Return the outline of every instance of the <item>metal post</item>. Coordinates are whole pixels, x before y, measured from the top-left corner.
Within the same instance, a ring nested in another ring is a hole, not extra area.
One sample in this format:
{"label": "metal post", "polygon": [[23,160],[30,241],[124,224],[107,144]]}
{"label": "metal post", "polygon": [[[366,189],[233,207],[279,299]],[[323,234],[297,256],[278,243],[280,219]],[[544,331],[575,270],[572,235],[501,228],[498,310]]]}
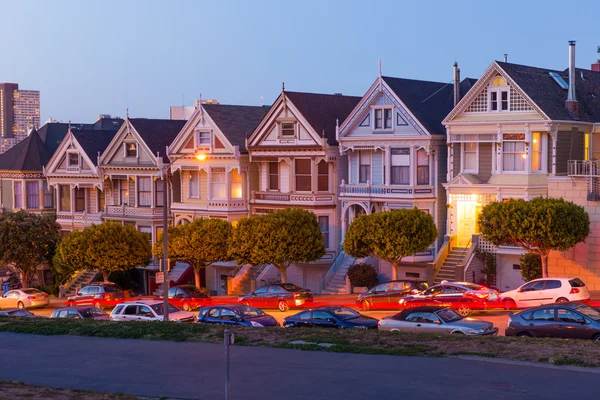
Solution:
{"label": "metal post", "polygon": [[169,321],[168,304],[168,292],[169,288],[168,267],[167,263],[168,261],[168,254],[167,256],[168,248],[168,195],[167,191],[168,187],[167,182],[167,176],[168,166],[165,166],[163,170],[163,270],[164,280],[163,287],[164,291],[163,295],[164,299],[164,303],[163,305],[164,309],[163,313],[164,321]]}
{"label": "metal post", "polygon": [[225,357],[225,400],[230,400],[230,362],[229,364],[230,356],[230,351],[231,335],[229,329],[225,329],[224,332]]}

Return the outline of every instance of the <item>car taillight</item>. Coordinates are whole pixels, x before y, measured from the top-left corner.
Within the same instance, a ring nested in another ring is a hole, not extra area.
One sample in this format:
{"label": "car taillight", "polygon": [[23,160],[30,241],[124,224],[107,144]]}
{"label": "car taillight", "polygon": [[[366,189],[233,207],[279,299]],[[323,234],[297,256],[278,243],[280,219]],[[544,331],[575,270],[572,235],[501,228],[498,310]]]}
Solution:
{"label": "car taillight", "polygon": [[36,299],[35,298],[35,296],[27,296],[27,299],[32,300]]}
{"label": "car taillight", "polygon": [[570,294],[574,294],[579,293],[579,289],[577,288],[573,288],[570,290]]}
{"label": "car taillight", "polygon": [[110,296],[110,294],[109,293],[105,293],[101,296],[105,298],[111,297]]}

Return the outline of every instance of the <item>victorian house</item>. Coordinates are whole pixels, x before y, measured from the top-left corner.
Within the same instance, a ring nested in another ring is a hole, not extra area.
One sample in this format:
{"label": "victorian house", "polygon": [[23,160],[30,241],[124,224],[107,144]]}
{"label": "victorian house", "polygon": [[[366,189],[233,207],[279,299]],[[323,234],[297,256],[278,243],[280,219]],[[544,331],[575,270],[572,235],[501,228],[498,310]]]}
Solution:
{"label": "victorian house", "polygon": [[[250,186],[257,185],[257,167],[250,163],[246,142],[246,138],[257,126],[268,111],[268,107],[255,106],[228,105],[215,103],[207,104],[198,102],[195,109],[170,146],[168,153],[171,165],[173,196],[170,206],[174,224],[186,224],[197,218],[216,218],[229,221],[235,226],[238,220],[249,215]],[[201,283],[218,294],[226,294],[228,277],[243,273],[240,266],[230,262],[211,265],[202,270]],[[262,271],[254,271],[258,277]]]}
{"label": "victorian house", "polygon": [[426,251],[404,259],[399,269],[395,271],[389,263],[379,260],[378,270],[382,279],[427,278],[427,267],[434,259],[443,244],[446,227],[446,195],[442,185],[445,181],[447,168],[447,154],[445,129],[441,121],[452,109],[461,91],[466,92],[476,80],[466,79],[462,82],[457,78],[454,87],[452,84],[379,76],[358,104],[338,129],[339,153],[347,156],[347,173],[339,190],[342,236],[354,218],[360,214],[394,209],[417,208],[432,215],[440,234],[438,240]]}
{"label": "victorian house", "polygon": [[[490,202],[516,198],[530,199],[539,196],[564,197],[567,189],[575,188],[573,181],[563,181],[568,172],[569,160],[586,160],[594,156],[591,135],[598,117],[600,93],[597,72],[576,69],[574,56],[575,44],[571,41],[569,69],[553,70],[501,62],[493,62],[474,86],[445,119],[449,154],[447,183],[448,233],[458,246],[467,247],[472,250],[476,247],[497,254],[497,286],[501,291],[515,288],[522,283],[519,268],[519,257],[523,252],[520,248],[501,246],[497,248],[479,237],[476,220],[481,208]],[[465,261],[464,279],[478,281],[481,277],[476,259],[468,251]],[[559,190],[549,191],[549,182],[561,182],[553,186]],[[564,275],[565,271],[551,269],[550,274]]]}
{"label": "victorian house", "polygon": [[260,214],[291,207],[303,208],[315,212],[322,231],[327,253],[320,261],[308,264],[294,264],[288,268],[288,281],[320,293],[325,285],[324,276],[333,264],[342,262],[343,253],[339,253],[341,240],[340,211],[338,204],[339,185],[347,174],[348,162],[340,154],[336,137],[336,121],[343,121],[359,102],[361,97],[344,96],[340,94],[321,94],[290,92],[283,90],[262,120],[246,141],[251,163],[257,168],[258,180],[252,186],[250,214]]}

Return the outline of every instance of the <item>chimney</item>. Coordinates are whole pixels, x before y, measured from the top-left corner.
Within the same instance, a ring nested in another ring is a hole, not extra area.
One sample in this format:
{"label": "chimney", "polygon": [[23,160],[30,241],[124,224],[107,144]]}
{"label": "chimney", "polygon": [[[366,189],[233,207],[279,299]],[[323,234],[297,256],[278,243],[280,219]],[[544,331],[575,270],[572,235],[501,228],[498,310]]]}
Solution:
{"label": "chimney", "polygon": [[506,52],[504,55],[504,63],[507,63],[508,59],[508,55]]}
{"label": "chimney", "polygon": [[600,72],[600,60],[597,60],[596,63],[592,64],[591,66],[591,70],[593,71]]}
{"label": "chimney", "polygon": [[456,61],[454,64],[454,105],[455,107],[460,100],[461,95],[460,90],[460,70],[458,67],[458,65]]}
{"label": "chimney", "polygon": [[578,102],[576,98],[575,81],[576,77],[575,70],[575,41],[569,41],[569,81],[568,96],[566,101],[565,106],[570,112],[575,119],[579,119],[578,106]]}

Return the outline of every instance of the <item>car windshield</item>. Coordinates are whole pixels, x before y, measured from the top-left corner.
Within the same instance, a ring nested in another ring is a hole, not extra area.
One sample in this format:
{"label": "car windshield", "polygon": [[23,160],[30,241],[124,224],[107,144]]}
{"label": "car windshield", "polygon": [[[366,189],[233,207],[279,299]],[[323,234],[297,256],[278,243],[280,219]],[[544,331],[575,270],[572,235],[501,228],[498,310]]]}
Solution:
{"label": "car windshield", "polygon": [[[163,315],[164,311],[163,313],[164,307],[163,309],[163,304],[155,304],[150,306],[154,311],[157,315]],[[170,304],[168,304],[168,312],[170,313],[174,313],[179,311],[177,308]]]}
{"label": "car windshield", "polygon": [[600,309],[595,308],[584,304],[578,304],[575,308],[577,311],[592,319],[596,321],[600,321]]}
{"label": "car windshield", "polygon": [[485,290],[486,288],[484,286],[472,283],[462,283],[459,285],[467,288],[471,290]]}
{"label": "car windshield", "polygon": [[206,294],[199,290],[197,287],[193,286],[188,286],[190,287],[185,287],[184,289],[188,294],[192,295],[196,295],[196,297],[206,297]]}
{"label": "car windshield", "polygon": [[302,289],[294,284],[282,284],[281,286],[286,290],[291,292],[300,290]]}
{"label": "car windshield", "polygon": [[30,294],[36,294],[43,293],[40,291],[36,289],[30,288],[28,289],[21,289],[22,292],[29,295]]}
{"label": "car windshield", "polygon": [[343,308],[331,309],[331,313],[341,320],[345,320],[360,317],[361,315],[357,312],[351,309],[347,308]]}
{"label": "car windshield", "polygon": [[105,285],[104,287],[104,291],[108,293],[120,292],[121,290],[118,286],[114,285]]}
{"label": "car windshield", "polygon": [[102,316],[106,314],[101,310],[97,308],[93,307],[88,309],[80,310],[81,315],[85,318],[93,318],[97,316]]}
{"label": "car windshield", "polygon": [[248,306],[244,307],[237,308],[237,312],[241,314],[244,317],[250,319],[259,317],[265,315],[265,313],[258,309]]}
{"label": "car windshield", "polygon": [[461,316],[451,309],[442,309],[436,313],[445,323],[454,322],[461,320],[462,318]]}

